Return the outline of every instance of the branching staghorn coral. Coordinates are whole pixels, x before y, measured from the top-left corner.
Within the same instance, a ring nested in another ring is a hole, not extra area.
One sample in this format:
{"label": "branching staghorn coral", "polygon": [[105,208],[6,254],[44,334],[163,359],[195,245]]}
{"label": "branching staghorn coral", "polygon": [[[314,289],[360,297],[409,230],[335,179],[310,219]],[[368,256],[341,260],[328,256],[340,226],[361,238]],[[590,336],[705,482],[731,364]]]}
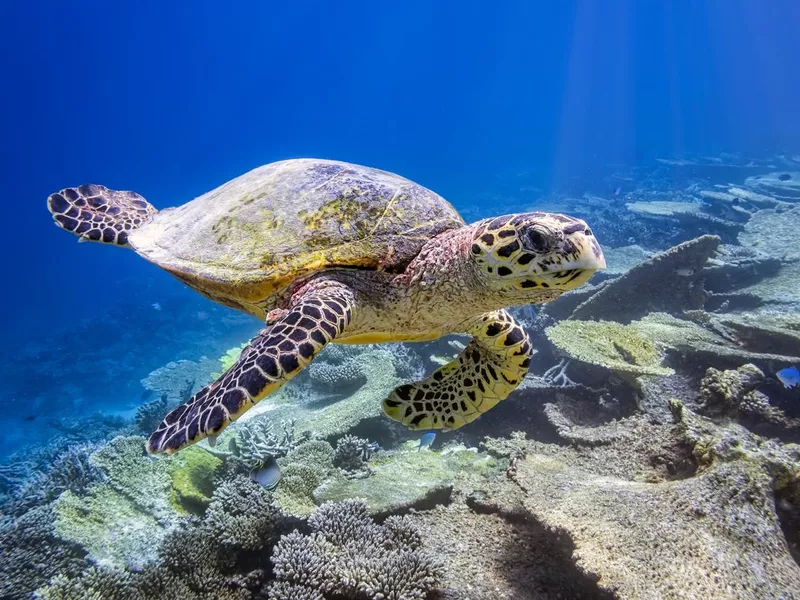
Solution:
{"label": "branching staghorn coral", "polygon": [[378,450],[378,445],[362,438],[348,434],[342,437],[337,441],[337,445],[333,455],[333,465],[340,469],[351,474],[362,473],[366,470],[366,475],[369,475],[369,468],[365,465],[374,451]]}
{"label": "branching staghorn coral", "polygon": [[134,418],[134,422],[138,431],[144,434],[148,435],[156,429],[163,419],[169,410],[170,406],[166,392],[162,392],[158,399],[153,400],[142,405],[138,408]]}
{"label": "branching staghorn coral", "polygon": [[294,600],[298,598],[324,598],[331,597],[351,599],[380,598],[388,600],[423,599],[434,589],[439,578],[441,567],[435,559],[421,550],[421,537],[416,529],[406,517],[390,517],[385,524],[379,525],[371,519],[366,501],[356,499],[324,504],[309,517],[308,523],[312,530],[311,535],[305,536],[296,531],[280,539],[273,552],[272,558],[276,580],[270,587],[269,600]]}
{"label": "branching staghorn coral", "polygon": [[36,597],[45,600],[104,600],[111,598],[118,600],[252,600],[262,598],[270,567],[267,549],[289,525],[272,504],[270,494],[243,475],[221,485],[215,490],[210,507],[202,521],[195,519],[186,520],[183,527],[168,534],[157,549],[158,560],[133,570],[122,570],[94,566],[79,575],[73,568],[37,591]]}
{"label": "branching staghorn coral", "polygon": [[0,562],[0,598],[29,598],[34,590],[58,574],[76,575],[86,567],[85,553],[77,544],[67,543],[56,538],[53,525],[54,515],[51,506],[43,506],[32,509],[17,519],[9,521],[0,525],[0,547],[2,551]]}
{"label": "branching staghorn coral", "polygon": [[10,493],[10,497],[3,507],[4,512],[18,516],[34,506],[46,504],[68,490],[81,497],[94,485],[105,481],[106,477],[102,470],[91,464],[90,455],[101,446],[87,442],[86,444],[74,444],[58,454],[46,470],[29,472]]}

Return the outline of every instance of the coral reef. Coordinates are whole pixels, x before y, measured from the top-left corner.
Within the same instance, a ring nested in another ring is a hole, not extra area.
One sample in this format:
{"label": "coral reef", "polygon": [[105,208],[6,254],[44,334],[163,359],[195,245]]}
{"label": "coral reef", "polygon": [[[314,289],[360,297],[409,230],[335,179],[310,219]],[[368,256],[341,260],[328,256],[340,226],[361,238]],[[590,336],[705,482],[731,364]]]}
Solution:
{"label": "coral reef", "polygon": [[144,439],[137,436],[117,438],[91,455],[88,463],[104,472],[107,480],[91,487],[85,496],[80,497],[69,491],[63,493],[53,502],[56,515],[55,530],[60,538],[79,544],[86,549],[91,560],[99,565],[121,568],[127,565],[143,565],[156,558],[157,545],[180,521],[173,505],[171,469],[179,463],[162,458],[152,458],[144,455]]}
{"label": "coral reef", "polygon": [[683,230],[692,233],[710,232],[718,235],[727,241],[735,241],[736,236],[743,226],[740,220],[741,215],[730,210],[723,212],[721,216],[716,216],[705,211],[703,205],[692,202],[670,201],[652,201],[648,202],[636,202],[627,204],[625,208],[644,219],[659,222],[666,220],[672,221]]}
{"label": "coral reef", "polygon": [[710,318],[704,319],[706,327],[692,321],[681,319],[662,313],[653,313],[629,325],[648,339],[672,350],[672,354],[686,364],[712,366],[718,369],[736,368],[744,363],[751,363],[763,370],[790,366],[800,361],[800,357],[789,356],[748,350],[744,339],[733,337],[733,332],[721,329]]}
{"label": "coral reef", "polygon": [[294,420],[280,421],[281,433],[277,434],[271,420],[265,416],[262,415],[237,424],[235,428],[236,436],[235,441],[236,455],[251,469],[263,464],[269,459],[284,456],[293,450],[296,445],[294,426]]}
{"label": "coral reef", "polygon": [[14,515],[20,515],[32,507],[45,504],[56,498],[63,492],[68,490],[80,496],[84,494],[94,485],[106,480],[104,472],[90,462],[89,456],[100,447],[96,444],[88,443],[69,446],[54,458],[45,471],[31,471],[27,469],[18,472],[20,475],[15,487],[10,492],[10,497],[3,508],[4,512]]}
{"label": "coral reef", "polygon": [[186,449],[171,460],[174,464],[171,469],[171,478],[172,482],[171,497],[173,505],[180,511],[184,511],[198,515],[202,515],[209,504],[214,490],[214,482],[217,474],[221,469],[223,461],[200,447],[194,446]]}
{"label": "coral reef", "polygon": [[282,538],[275,547],[272,558],[277,581],[270,586],[270,600],[294,600],[298,598],[384,598],[388,600],[413,599],[424,600],[435,587],[438,580],[440,567],[435,559],[421,550],[420,535],[409,521],[396,518],[383,525],[375,524],[370,517],[367,504],[360,500],[348,500],[338,503],[325,503],[309,517],[308,523],[312,530],[311,535],[305,536],[296,531]]}
{"label": "coral reef", "polygon": [[277,530],[276,523],[279,519],[279,512],[272,503],[271,495],[258,484],[243,476],[238,476],[228,481],[222,482],[214,492],[213,499],[207,509],[204,522],[208,531],[221,545],[241,548],[247,550],[259,550],[269,545],[272,540],[270,536],[275,534]]}
{"label": "coral reef", "polygon": [[282,476],[275,493],[275,503],[287,514],[302,516],[306,516],[316,508],[313,495],[315,489],[334,471],[333,460],[334,450],[327,442],[319,440],[312,440],[302,443],[285,457],[278,460],[278,464],[281,470]]}
{"label": "coral reef", "polygon": [[789,171],[783,171],[760,175],[756,175],[749,177],[745,180],[745,186],[767,194],[772,197],[787,201],[794,202],[800,201],[800,173]]}
{"label": "coral reef", "polygon": [[788,260],[800,260],[800,249],[798,244],[787,244],[786,240],[792,239],[800,225],[800,205],[789,210],[778,209],[762,210],[755,213],[738,237],[740,245],[762,252],[777,259]]}
{"label": "coral reef", "polygon": [[461,478],[475,474],[482,476],[490,472],[497,465],[491,457],[462,448],[446,453],[428,451],[420,452],[413,442],[371,464],[372,474],[367,478],[333,478],[314,491],[314,498],[317,503],[342,500],[355,497],[364,498],[372,514],[381,515],[403,513],[413,508],[419,509],[427,508],[449,500],[455,482]]}
{"label": "coral reef", "polygon": [[146,389],[166,396],[169,402],[174,405],[185,401],[211,381],[211,373],[215,367],[214,361],[204,358],[197,362],[188,360],[182,360],[170,362],[164,366],[151,372],[147,377],[141,380],[142,386]]}
{"label": "coral reef", "polygon": [[764,373],[753,364],[745,364],[737,369],[722,371],[712,368],[708,369],[700,385],[700,391],[702,400],[701,411],[705,414],[712,416],[735,416],[739,409],[745,397],[754,392],[764,382]]}
{"label": "coral reef", "polygon": [[[219,436],[167,457],[147,457],[143,440],[169,408],[231,365],[245,346],[235,346],[218,360],[177,361],[151,372],[134,421],[100,414],[85,418],[73,417],[86,392],[79,382],[61,389],[67,409],[23,427],[57,433],[50,445],[17,446],[0,471],[0,596],[12,598],[154,600],[330,600],[378,598],[496,599],[735,598],[800,598],[800,446],[800,410],[795,389],[785,389],[774,373],[800,363],[800,256],[794,234],[800,222],[798,157],[751,158],[726,156],[659,161],[655,167],[625,170],[606,180],[615,195],[553,193],[540,200],[548,210],[585,215],[605,250],[609,268],[586,285],[541,307],[513,307],[537,346],[530,373],[510,398],[465,428],[439,433],[435,449],[418,450],[419,435],[383,417],[379,403],[394,386],[425,375],[465,346],[451,335],[432,344],[329,345],[296,379],[265,399]],[[208,339],[247,339],[255,326],[245,322],[234,335],[211,322],[197,336],[180,339],[184,358],[209,352]],[[44,368],[59,372],[65,361],[47,343],[26,352]],[[772,171],[732,185],[740,169]],[[129,365],[106,361],[104,373],[129,373]],[[160,333],[173,336],[176,330],[154,311]],[[168,359],[166,355],[136,365],[145,371]],[[86,324],[119,330],[120,319]],[[530,210],[528,196],[511,209]],[[70,380],[90,374],[73,368]],[[132,413],[132,402],[114,407]]]}
{"label": "coral reef", "polygon": [[162,392],[159,398],[146,403],[139,407],[134,418],[134,422],[138,432],[147,435],[155,431],[158,426],[169,411],[170,406],[166,392]]}
{"label": "coral reef", "polygon": [[664,252],[655,255],[609,283],[575,308],[569,317],[575,319],[611,319],[626,323],[654,312],[678,313],[685,310],[702,308],[706,299],[703,282],[703,269],[707,261],[719,247],[720,239],[715,236],[706,235],[683,243]]}
{"label": "coral reef", "polygon": [[351,474],[364,473],[368,475],[370,471],[366,463],[369,459],[371,455],[377,448],[366,439],[350,435],[345,435],[338,440],[333,456],[333,465],[338,468]]}
{"label": "coral reef", "polygon": [[31,597],[32,592],[51,578],[57,576],[73,576],[78,574],[86,567],[85,552],[78,544],[65,543],[56,538],[54,528],[54,513],[50,506],[45,505],[30,510],[18,519],[0,524],[0,547],[2,551],[0,561],[0,597],[13,599]]}
{"label": "coral reef", "polygon": [[721,371],[710,367],[700,383],[701,404],[698,411],[709,416],[734,418],[739,417],[744,421],[748,421],[757,427],[764,423],[784,429],[800,428],[800,420],[790,418],[779,408],[771,405],[768,397],[757,389],[765,383],[764,373],[753,364],[745,364],[736,369]]}

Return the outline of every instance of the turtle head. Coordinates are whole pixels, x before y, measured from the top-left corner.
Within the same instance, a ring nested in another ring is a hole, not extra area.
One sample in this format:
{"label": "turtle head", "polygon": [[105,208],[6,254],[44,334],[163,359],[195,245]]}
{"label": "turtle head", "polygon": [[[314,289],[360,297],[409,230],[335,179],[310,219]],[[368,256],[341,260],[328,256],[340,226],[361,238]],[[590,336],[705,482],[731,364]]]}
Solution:
{"label": "turtle head", "polygon": [[583,220],[559,214],[531,212],[488,219],[477,224],[470,249],[471,258],[477,266],[481,277],[491,292],[510,304],[544,302],[555,298],[565,291],[574,289],[587,282],[593,273],[606,267],[603,253],[591,230]]}

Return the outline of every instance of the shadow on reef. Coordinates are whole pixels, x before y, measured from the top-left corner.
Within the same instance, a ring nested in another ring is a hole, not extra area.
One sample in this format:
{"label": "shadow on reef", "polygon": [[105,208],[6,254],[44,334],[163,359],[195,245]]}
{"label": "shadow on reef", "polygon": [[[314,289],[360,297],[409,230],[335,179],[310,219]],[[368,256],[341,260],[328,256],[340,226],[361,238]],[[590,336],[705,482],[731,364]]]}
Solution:
{"label": "shadow on reef", "polygon": [[546,527],[530,515],[519,512],[506,512],[496,505],[486,502],[478,492],[466,498],[466,505],[477,514],[499,516],[504,522],[503,526],[513,529],[513,534],[499,537],[499,551],[496,559],[507,567],[500,574],[505,578],[506,588],[511,597],[523,600],[533,600],[568,597],[578,600],[614,600],[615,595],[598,587],[599,576],[586,573],[577,568],[574,561],[575,544],[566,531]]}

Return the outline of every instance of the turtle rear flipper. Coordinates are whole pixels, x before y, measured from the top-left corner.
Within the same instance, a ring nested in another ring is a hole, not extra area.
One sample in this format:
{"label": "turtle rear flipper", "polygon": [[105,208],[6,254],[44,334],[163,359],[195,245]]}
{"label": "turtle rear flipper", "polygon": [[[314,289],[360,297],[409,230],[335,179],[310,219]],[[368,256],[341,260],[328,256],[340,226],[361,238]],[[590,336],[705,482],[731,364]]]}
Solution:
{"label": "turtle rear flipper", "polygon": [[49,196],[48,207],[57,225],[79,237],[81,241],[91,241],[128,247],[128,233],[149,221],[157,210],[141,196],[135,192],[112,190],[100,185],[87,184],[74,188],[67,188]]}

